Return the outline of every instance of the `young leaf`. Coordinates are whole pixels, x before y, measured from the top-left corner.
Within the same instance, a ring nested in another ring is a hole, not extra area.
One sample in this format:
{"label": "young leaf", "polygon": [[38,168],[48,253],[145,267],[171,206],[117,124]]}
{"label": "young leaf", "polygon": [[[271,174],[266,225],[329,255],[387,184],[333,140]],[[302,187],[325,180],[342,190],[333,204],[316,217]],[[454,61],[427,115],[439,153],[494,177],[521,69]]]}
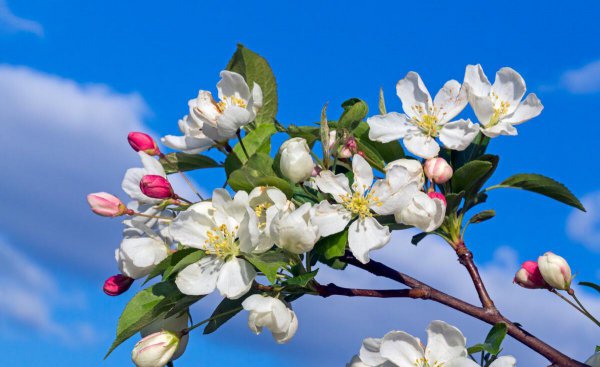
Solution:
{"label": "young leaf", "polygon": [[534,192],[548,197],[581,210],[585,212],[586,210],[578,199],[573,195],[569,189],[562,184],[548,177],[538,174],[517,174],[510,177],[499,184],[491,187],[485,190],[490,190],[494,188],[515,188]]}
{"label": "young leaf", "polygon": [[368,107],[365,102],[357,98],[353,98],[346,101],[341,105],[344,110],[338,122],[338,128],[350,130],[354,130],[363,119],[367,116],[368,112]]}
{"label": "young leaf", "polygon": [[348,230],[343,231],[320,239],[315,246],[315,251],[322,259],[330,260],[344,255],[348,238]]}
{"label": "young leaf", "polygon": [[245,79],[251,90],[255,82],[261,87],[263,95],[263,105],[257,115],[255,120],[258,124],[269,123],[273,123],[277,113],[278,107],[278,100],[276,79],[271,68],[266,60],[256,53],[248,49],[239,43],[236,51],[225,69],[241,74]]}
{"label": "young leaf", "polygon": [[468,353],[469,355],[478,353],[484,351],[489,353],[492,355],[498,355],[501,349],[500,348],[503,341],[507,333],[507,328],[506,324],[502,323],[496,323],[492,328],[488,334],[484,343],[480,343],[475,345],[468,348]]}
{"label": "young leaf", "polygon": [[[329,159],[331,154],[330,147],[330,132],[326,114],[327,108],[327,104],[325,104],[322,109],[321,113],[320,128],[320,135],[323,154],[323,161],[325,168],[329,168]],[[336,138],[340,138],[337,135]]]}
{"label": "young leaf", "polygon": [[[189,265],[197,262],[205,256],[205,252],[201,250],[197,249],[186,249],[187,251],[182,254],[178,259],[178,260],[173,262],[170,266],[166,268],[165,272],[163,274],[163,279],[167,279],[182,270]],[[186,250],[180,250],[173,255],[181,252]]]}
{"label": "young leaf", "polygon": [[288,279],[286,282],[287,285],[294,285],[302,287],[306,287],[307,284],[317,275],[318,269],[316,269],[316,270],[302,274],[298,276]]}
{"label": "young leaf", "polygon": [[209,334],[215,331],[225,323],[232,318],[244,308],[241,305],[243,301],[251,295],[256,293],[255,291],[251,290],[240,298],[233,300],[225,298],[219,304],[216,308],[211,315],[211,319],[206,326],[202,334]]}
{"label": "young leaf", "polygon": [[273,159],[267,154],[259,152],[252,156],[245,166],[231,173],[228,182],[232,189],[237,191],[242,190],[249,192],[257,186],[271,186],[276,187],[283,191],[290,198],[293,193],[292,188],[288,181],[277,177],[272,167],[273,163]]}
{"label": "young leaf", "polygon": [[496,214],[494,210],[486,210],[476,214],[472,217],[469,219],[469,223],[479,223],[490,219],[494,217]]}
{"label": "young leaf", "polygon": [[600,285],[590,282],[580,282],[577,284],[584,286],[589,287],[596,290],[596,291],[600,292]]}
{"label": "young leaf", "polygon": [[221,165],[208,156],[195,154],[177,153],[170,153],[159,159],[159,160],[168,175],[169,174],[199,169],[220,167]]}
{"label": "young leaf", "polygon": [[422,240],[428,235],[431,234],[428,232],[423,232],[413,236],[411,240],[411,243],[416,246]]}
{"label": "young leaf", "polygon": [[[276,133],[276,129],[274,125],[268,124],[256,126],[257,128],[249,132],[242,140],[249,156],[251,157],[256,153],[263,153],[270,154],[271,146],[270,141],[272,135]],[[241,167],[248,161],[240,143],[238,143],[233,147],[233,152],[228,155],[225,161],[224,166],[227,175],[229,176],[232,172]]]}
{"label": "young leaf", "polygon": [[485,176],[493,167],[492,163],[485,161],[481,161],[475,160],[468,163],[456,170],[451,180],[452,192],[457,193],[463,191],[468,192],[478,181],[478,180]]}
{"label": "young leaf", "polygon": [[290,125],[287,130],[288,135],[293,138],[294,137],[300,137],[306,140],[308,145],[312,148],[316,141],[320,140],[320,128],[311,126],[302,126]]}
{"label": "young leaf", "polygon": [[200,250],[194,249],[182,249],[168,256],[162,261],[157,265],[154,268],[146,278],[143,284],[145,284],[150,280],[160,275],[164,274],[166,270],[176,264],[189,254]]}
{"label": "young leaf", "polygon": [[386,111],[386,107],[385,102],[383,89],[381,88],[380,87],[379,100],[378,106],[379,108],[379,112],[381,115],[385,115],[387,113]]}
{"label": "young leaf", "polygon": [[279,270],[289,264],[290,260],[288,256],[284,253],[280,251],[270,251],[262,254],[246,255],[245,258],[260,271],[264,274],[271,283],[274,283],[277,279],[277,274]]}

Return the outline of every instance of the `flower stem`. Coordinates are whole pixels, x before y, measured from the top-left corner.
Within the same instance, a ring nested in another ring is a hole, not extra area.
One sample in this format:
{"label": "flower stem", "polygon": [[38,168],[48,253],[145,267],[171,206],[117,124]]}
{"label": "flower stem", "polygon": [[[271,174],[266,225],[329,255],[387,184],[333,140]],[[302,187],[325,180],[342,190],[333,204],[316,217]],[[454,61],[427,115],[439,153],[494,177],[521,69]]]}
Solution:
{"label": "flower stem", "polygon": [[132,211],[127,214],[134,216],[139,216],[148,218],[152,218],[156,219],[172,221],[174,219],[167,217],[165,217],[150,215],[142,213]]}
{"label": "flower stem", "polygon": [[580,307],[585,315],[591,320],[598,326],[600,326],[600,321],[599,321],[587,310],[576,296],[574,291],[571,288],[568,292],[568,293],[576,302]]}
{"label": "flower stem", "polygon": [[236,133],[236,134],[238,138],[239,143],[247,159],[250,159],[250,157],[246,149],[241,136],[241,130],[238,129]]}
{"label": "flower stem", "polygon": [[570,305],[576,309],[580,312],[584,314],[585,314],[584,310],[583,310],[575,304],[568,299],[562,295],[557,291],[554,289],[552,289],[548,290],[562,299]]}
{"label": "flower stem", "polygon": [[244,308],[240,306],[236,308],[216,315],[202,321],[187,328],[182,330],[181,333],[182,336],[187,334],[194,329],[204,324],[230,314],[239,312]]}
{"label": "flower stem", "polygon": [[[182,171],[177,171],[186,182],[194,193],[202,200],[205,200],[189,179]],[[160,158],[162,158],[166,160],[167,162],[172,163],[167,156],[161,153],[160,156]]]}

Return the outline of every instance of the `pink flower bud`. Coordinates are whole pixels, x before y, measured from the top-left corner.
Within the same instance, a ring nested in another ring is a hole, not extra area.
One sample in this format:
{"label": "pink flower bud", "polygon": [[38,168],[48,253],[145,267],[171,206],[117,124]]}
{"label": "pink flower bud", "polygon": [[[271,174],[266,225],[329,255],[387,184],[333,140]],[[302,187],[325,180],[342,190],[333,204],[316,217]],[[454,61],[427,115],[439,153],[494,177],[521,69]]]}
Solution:
{"label": "pink flower bud", "polygon": [[128,210],[121,200],[113,195],[109,194],[105,192],[100,192],[98,193],[92,193],[87,196],[87,200],[93,212],[99,215],[109,217],[115,217],[123,215],[128,213]]}
{"label": "pink flower bud", "polygon": [[573,276],[569,265],[564,258],[551,252],[547,252],[538,258],[538,263],[539,269],[544,280],[553,288],[561,290],[569,290]]}
{"label": "pink flower bud", "polygon": [[441,200],[444,204],[444,205],[448,205],[447,204],[445,197],[442,193],[431,191],[433,192],[428,192],[427,195],[432,199],[437,199]]}
{"label": "pink flower bud", "polygon": [[446,182],[451,178],[453,174],[453,170],[451,166],[442,158],[438,158],[427,159],[424,166],[424,170],[425,174],[429,179],[438,184],[442,184]]}
{"label": "pink flower bud", "polygon": [[322,170],[321,166],[315,165],[311,174],[311,177],[315,177],[319,175]]}
{"label": "pink flower bud", "polygon": [[148,154],[153,156],[160,155],[161,153],[154,139],[147,134],[140,132],[132,132],[128,134],[128,141],[132,148],[136,151],[142,151]]}
{"label": "pink flower bud", "polygon": [[141,178],[140,184],[140,188],[144,195],[152,198],[161,199],[173,198],[175,195],[173,189],[171,185],[167,179],[161,176],[157,175],[146,175]]}
{"label": "pink flower bud", "polygon": [[127,276],[121,274],[117,274],[110,277],[105,281],[103,288],[104,293],[110,296],[117,296],[125,292],[130,288],[134,281],[134,279]]}
{"label": "pink flower bud", "polygon": [[350,158],[350,157],[358,152],[358,144],[355,138],[353,137],[349,137],[346,141],[345,143],[340,149],[338,157],[343,158]]}
{"label": "pink flower bud", "polygon": [[531,289],[546,288],[550,287],[544,280],[540,272],[538,265],[535,261],[527,261],[522,264],[520,269],[517,272],[514,278],[513,282],[525,288]]}

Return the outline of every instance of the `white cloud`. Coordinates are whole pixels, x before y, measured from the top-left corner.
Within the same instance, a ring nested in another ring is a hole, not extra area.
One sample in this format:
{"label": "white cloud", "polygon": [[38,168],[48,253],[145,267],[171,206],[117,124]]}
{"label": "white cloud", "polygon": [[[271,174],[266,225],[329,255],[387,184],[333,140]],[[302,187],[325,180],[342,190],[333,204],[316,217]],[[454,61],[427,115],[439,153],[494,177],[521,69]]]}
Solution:
{"label": "white cloud", "polygon": [[567,233],[572,240],[579,242],[583,244],[590,249],[595,251],[600,252],[600,191],[585,195],[581,201],[588,212],[583,212],[575,209],[570,215],[567,221]]}
{"label": "white cloud", "polygon": [[40,37],[44,35],[44,31],[42,25],[35,21],[19,17],[12,13],[8,6],[6,0],[0,0],[0,29],[4,29],[12,32],[16,32],[20,31],[25,32],[32,33]]}
{"label": "white cloud", "polygon": [[562,86],[572,93],[592,93],[600,91],[600,60],[598,60],[585,65],[578,69],[567,70],[561,77],[561,82]]}

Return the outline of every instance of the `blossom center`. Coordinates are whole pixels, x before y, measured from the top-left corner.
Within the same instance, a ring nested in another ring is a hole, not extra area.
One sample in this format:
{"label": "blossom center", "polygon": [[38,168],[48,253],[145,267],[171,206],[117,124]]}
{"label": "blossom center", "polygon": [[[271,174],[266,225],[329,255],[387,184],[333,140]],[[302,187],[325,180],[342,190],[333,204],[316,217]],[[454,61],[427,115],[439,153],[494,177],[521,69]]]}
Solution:
{"label": "blossom center", "polygon": [[431,363],[424,357],[418,359],[414,362],[414,366],[417,367],[443,367],[444,363],[438,362],[437,361],[432,363]]}
{"label": "blossom center", "polygon": [[[236,240],[236,231],[230,231],[227,226],[227,225],[223,224],[218,227],[214,227],[206,233],[207,238],[205,241],[204,251],[209,255],[213,255],[223,259],[230,257],[235,257],[239,255],[239,247],[235,240]],[[235,229],[237,231],[237,225]]]}
{"label": "blossom center", "polygon": [[424,114],[420,116],[420,119],[413,118],[413,123],[420,128],[423,132],[429,136],[434,137],[438,136],[439,131],[438,118],[435,114]]}
{"label": "blossom center", "polygon": [[274,204],[267,202],[257,205],[254,209],[254,210],[259,221],[258,227],[263,230],[266,226],[267,216],[267,209],[271,207]]}
{"label": "blossom center", "polygon": [[494,112],[491,117],[489,122],[486,126],[486,129],[497,125],[501,118],[506,115],[510,106],[510,103],[505,101],[500,100],[498,95],[492,92],[490,97],[494,105]]}
{"label": "blossom center", "polygon": [[349,194],[341,195],[342,204],[347,210],[351,211],[354,215],[358,215],[362,219],[373,216],[373,215],[369,206],[374,205],[381,206],[382,204],[378,197],[369,192],[362,194],[358,191],[354,191],[351,195]]}
{"label": "blossom center", "polygon": [[247,108],[247,103],[245,100],[234,95],[235,96],[229,96],[218,102],[216,105],[218,109],[221,113],[229,106],[235,106],[243,108]]}

